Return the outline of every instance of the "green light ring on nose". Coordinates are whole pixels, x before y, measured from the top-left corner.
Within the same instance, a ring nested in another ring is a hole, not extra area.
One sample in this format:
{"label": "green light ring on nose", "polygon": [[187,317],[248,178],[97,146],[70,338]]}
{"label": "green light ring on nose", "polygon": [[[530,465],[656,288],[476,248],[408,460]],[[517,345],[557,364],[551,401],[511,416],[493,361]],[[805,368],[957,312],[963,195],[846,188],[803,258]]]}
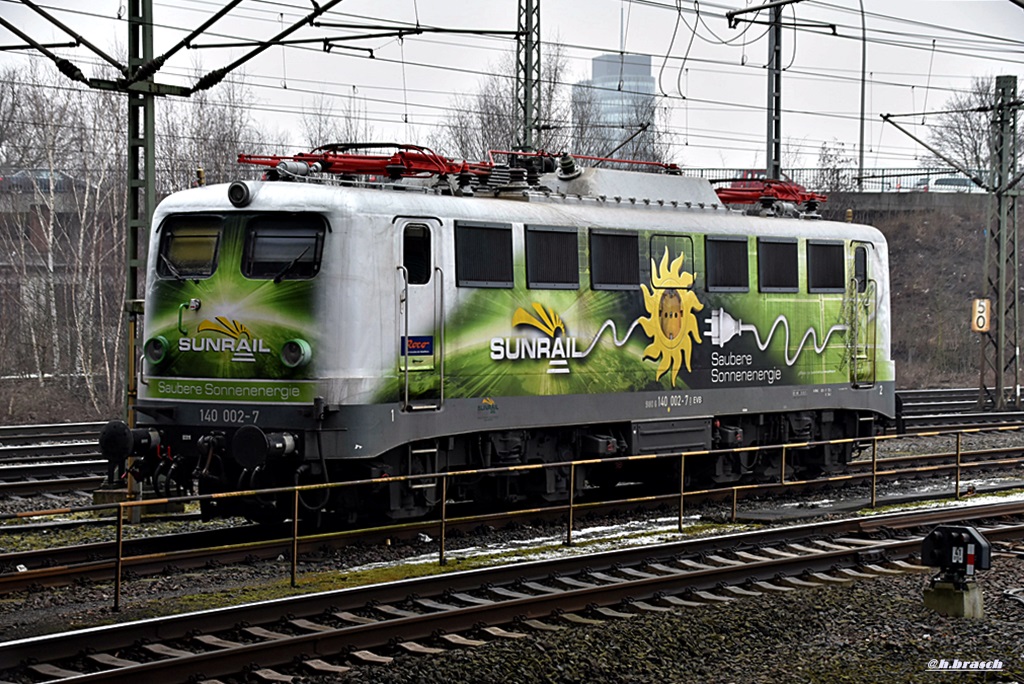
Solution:
{"label": "green light ring on nose", "polygon": [[312,360],[312,352],[310,344],[306,341],[300,338],[294,338],[285,342],[281,349],[280,356],[282,362],[286,367],[293,368],[301,367],[306,365]]}

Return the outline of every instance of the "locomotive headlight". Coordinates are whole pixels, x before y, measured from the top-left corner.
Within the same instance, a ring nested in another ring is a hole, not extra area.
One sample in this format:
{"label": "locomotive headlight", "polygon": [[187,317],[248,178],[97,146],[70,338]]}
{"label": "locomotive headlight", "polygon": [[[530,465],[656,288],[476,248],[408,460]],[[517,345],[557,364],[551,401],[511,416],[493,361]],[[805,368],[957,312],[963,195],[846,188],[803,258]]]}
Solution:
{"label": "locomotive headlight", "polygon": [[148,340],[144,346],[144,352],[147,359],[153,364],[159,364],[165,359],[169,346],[167,339],[163,336],[158,335]]}
{"label": "locomotive headlight", "polygon": [[312,352],[311,347],[308,342],[300,338],[296,338],[287,341],[283,346],[280,353],[280,357],[283,364],[290,368],[294,368],[304,366],[309,363],[312,357]]}

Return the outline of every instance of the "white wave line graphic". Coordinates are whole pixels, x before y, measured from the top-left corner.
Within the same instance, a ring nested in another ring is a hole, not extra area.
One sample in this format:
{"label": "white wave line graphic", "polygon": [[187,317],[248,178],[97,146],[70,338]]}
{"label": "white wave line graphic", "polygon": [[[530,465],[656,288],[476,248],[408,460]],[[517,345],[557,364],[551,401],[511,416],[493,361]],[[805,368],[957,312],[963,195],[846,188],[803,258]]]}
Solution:
{"label": "white wave line graphic", "polygon": [[593,350],[605,330],[610,327],[612,328],[613,341],[616,347],[621,347],[627,342],[634,330],[640,324],[640,319],[635,320],[625,334],[621,341],[617,338],[617,329],[614,322],[610,319],[605,321],[594,337],[590,345],[578,358],[584,358]]}
{"label": "white wave line graphic", "polygon": [[766,350],[780,323],[785,326],[785,345],[784,350],[787,366],[792,366],[799,357],[809,337],[813,337],[815,353],[820,354],[826,347],[831,336],[837,332],[844,332],[849,330],[849,326],[844,324],[833,325],[826,334],[824,340],[818,345],[816,330],[812,327],[807,329],[791,359],[789,354],[790,340],[790,329],[788,321],[785,315],[779,315],[773,324],[766,338],[763,343],[756,327],[748,324],[740,325],[741,329],[751,331],[755,337],[757,345],[762,352]]}

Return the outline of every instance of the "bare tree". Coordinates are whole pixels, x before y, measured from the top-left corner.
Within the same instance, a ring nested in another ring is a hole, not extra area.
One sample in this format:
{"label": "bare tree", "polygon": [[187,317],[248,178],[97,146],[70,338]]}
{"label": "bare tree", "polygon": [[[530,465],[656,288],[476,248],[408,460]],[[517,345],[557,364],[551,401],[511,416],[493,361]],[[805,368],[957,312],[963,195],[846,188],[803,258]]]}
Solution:
{"label": "bare tree", "polygon": [[832,142],[826,142],[822,143],[819,153],[818,163],[814,181],[814,190],[826,192],[851,191],[855,186],[856,163],[852,155],[847,152],[843,142],[833,139]]}
{"label": "bare tree", "polygon": [[[481,81],[475,94],[456,94],[449,106],[449,122],[429,137],[429,144],[440,152],[469,159],[484,159],[489,150],[512,150],[522,145],[522,125],[515,96],[515,63],[511,55],[506,55],[489,75]],[[535,147],[552,152],[569,150],[573,138],[572,115],[573,108],[571,90],[564,82],[568,61],[563,48],[554,43],[545,56],[541,90],[541,120],[536,123]]]}
{"label": "bare tree", "polygon": [[[936,115],[936,120],[930,128],[929,141],[936,149],[968,170],[986,172],[991,164],[992,124],[993,113],[991,109],[995,102],[994,79],[990,77],[973,78],[969,90],[951,96],[944,104],[944,113]],[[1017,151],[1018,158],[1024,157],[1024,117],[1018,116]],[[945,166],[945,161],[931,156],[927,160],[927,166]]]}
{"label": "bare tree", "polygon": [[266,137],[251,117],[250,108],[255,99],[243,72],[226,80],[210,91],[202,91],[185,100],[166,101],[158,115],[158,147],[161,166],[158,170],[158,193],[162,195],[189,187],[195,183],[197,168],[203,168],[207,183],[227,182],[238,177],[237,157],[239,153],[255,148]]}

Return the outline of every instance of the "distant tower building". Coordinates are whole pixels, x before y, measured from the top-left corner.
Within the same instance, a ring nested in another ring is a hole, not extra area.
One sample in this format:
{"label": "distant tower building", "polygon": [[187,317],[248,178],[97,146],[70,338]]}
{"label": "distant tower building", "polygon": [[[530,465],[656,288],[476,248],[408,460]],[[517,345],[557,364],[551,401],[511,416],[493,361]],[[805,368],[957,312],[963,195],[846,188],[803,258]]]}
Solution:
{"label": "distant tower building", "polygon": [[648,124],[649,128],[635,137],[613,156],[638,158],[650,155],[654,137],[655,97],[655,80],[651,74],[651,57],[646,55],[603,54],[592,59],[592,79],[575,84],[573,91],[574,119],[577,126],[577,137],[573,149],[601,155],[609,154],[640,129],[643,124]]}

